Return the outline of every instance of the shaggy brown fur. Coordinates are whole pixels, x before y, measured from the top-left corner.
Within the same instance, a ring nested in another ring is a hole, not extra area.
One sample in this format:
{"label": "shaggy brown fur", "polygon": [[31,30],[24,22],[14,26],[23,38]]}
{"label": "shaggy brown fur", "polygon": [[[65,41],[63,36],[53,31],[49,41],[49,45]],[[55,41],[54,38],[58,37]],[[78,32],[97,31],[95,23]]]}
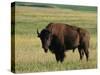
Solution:
{"label": "shaggy brown fur", "polygon": [[[38,32],[38,36],[40,37],[42,44],[42,46],[46,53],[49,48],[51,52],[54,53],[57,61],[63,62],[65,55],[65,51],[72,50],[74,51],[77,47],[80,55],[80,57],[81,61],[84,54],[84,52],[88,61],[89,54],[89,50],[88,52],[89,46],[89,41],[90,37],[88,32],[84,29],[74,26],[68,25],[69,24],[57,23],[49,23],[47,27],[41,31],[41,33]],[[46,38],[47,37],[49,38]]]}

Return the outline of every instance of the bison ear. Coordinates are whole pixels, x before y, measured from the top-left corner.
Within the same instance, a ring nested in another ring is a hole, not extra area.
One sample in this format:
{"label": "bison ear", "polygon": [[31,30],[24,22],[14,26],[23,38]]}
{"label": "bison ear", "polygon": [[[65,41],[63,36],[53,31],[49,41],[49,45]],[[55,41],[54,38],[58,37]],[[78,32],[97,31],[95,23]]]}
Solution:
{"label": "bison ear", "polygon": [[40,36],[40,34],[37,28],[37,33],[39,38]]}

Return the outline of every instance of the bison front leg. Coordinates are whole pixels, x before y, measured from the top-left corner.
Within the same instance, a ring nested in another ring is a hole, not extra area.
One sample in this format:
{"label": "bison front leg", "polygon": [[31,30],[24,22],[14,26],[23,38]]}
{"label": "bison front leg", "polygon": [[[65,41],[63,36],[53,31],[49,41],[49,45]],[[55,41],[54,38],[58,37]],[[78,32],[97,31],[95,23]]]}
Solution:
{"label": "bison front leg", "polygon": [[60,62],[62,63],[64,61],[65,53],[63,51],[60,55]]}
{"label": "bison front leg", "polygon": [[74,47],[73,50],[73,54],[75,50],[75,49]]}
{"label": "bison front leg", "polygon": [[56,53],[55,56],[58,63],[60,60],[61,64],[64,60],[65,55],[64,52],[59,52],[61,53]]}
{"label": "bison front leg", "polygon": [[58,53],[55,53],[56,61],[59,62],[60,61],[60,57]]}

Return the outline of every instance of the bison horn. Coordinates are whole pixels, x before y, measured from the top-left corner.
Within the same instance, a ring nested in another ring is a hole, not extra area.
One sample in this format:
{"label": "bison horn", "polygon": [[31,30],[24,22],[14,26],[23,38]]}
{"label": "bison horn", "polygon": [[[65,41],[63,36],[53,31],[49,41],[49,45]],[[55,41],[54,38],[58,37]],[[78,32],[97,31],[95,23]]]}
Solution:
{"label": "bison horn", "polygon": [[37,28],[37,33],[39,38],[40,33],[39,32]]}

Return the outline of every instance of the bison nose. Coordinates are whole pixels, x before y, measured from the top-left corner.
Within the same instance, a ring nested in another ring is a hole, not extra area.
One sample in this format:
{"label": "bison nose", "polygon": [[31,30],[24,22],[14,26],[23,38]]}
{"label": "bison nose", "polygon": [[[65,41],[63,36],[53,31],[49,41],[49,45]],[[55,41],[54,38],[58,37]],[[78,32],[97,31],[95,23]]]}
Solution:
{"label": "bison nose", "polygon": [[48,51],[48,49],[46,47],[42,46],[42,48],[43,48],[45,53],[49,52]]}
{"label": "bison nose", "polygon": [[42,46],[43,49],[46,49],[46,46]]}

